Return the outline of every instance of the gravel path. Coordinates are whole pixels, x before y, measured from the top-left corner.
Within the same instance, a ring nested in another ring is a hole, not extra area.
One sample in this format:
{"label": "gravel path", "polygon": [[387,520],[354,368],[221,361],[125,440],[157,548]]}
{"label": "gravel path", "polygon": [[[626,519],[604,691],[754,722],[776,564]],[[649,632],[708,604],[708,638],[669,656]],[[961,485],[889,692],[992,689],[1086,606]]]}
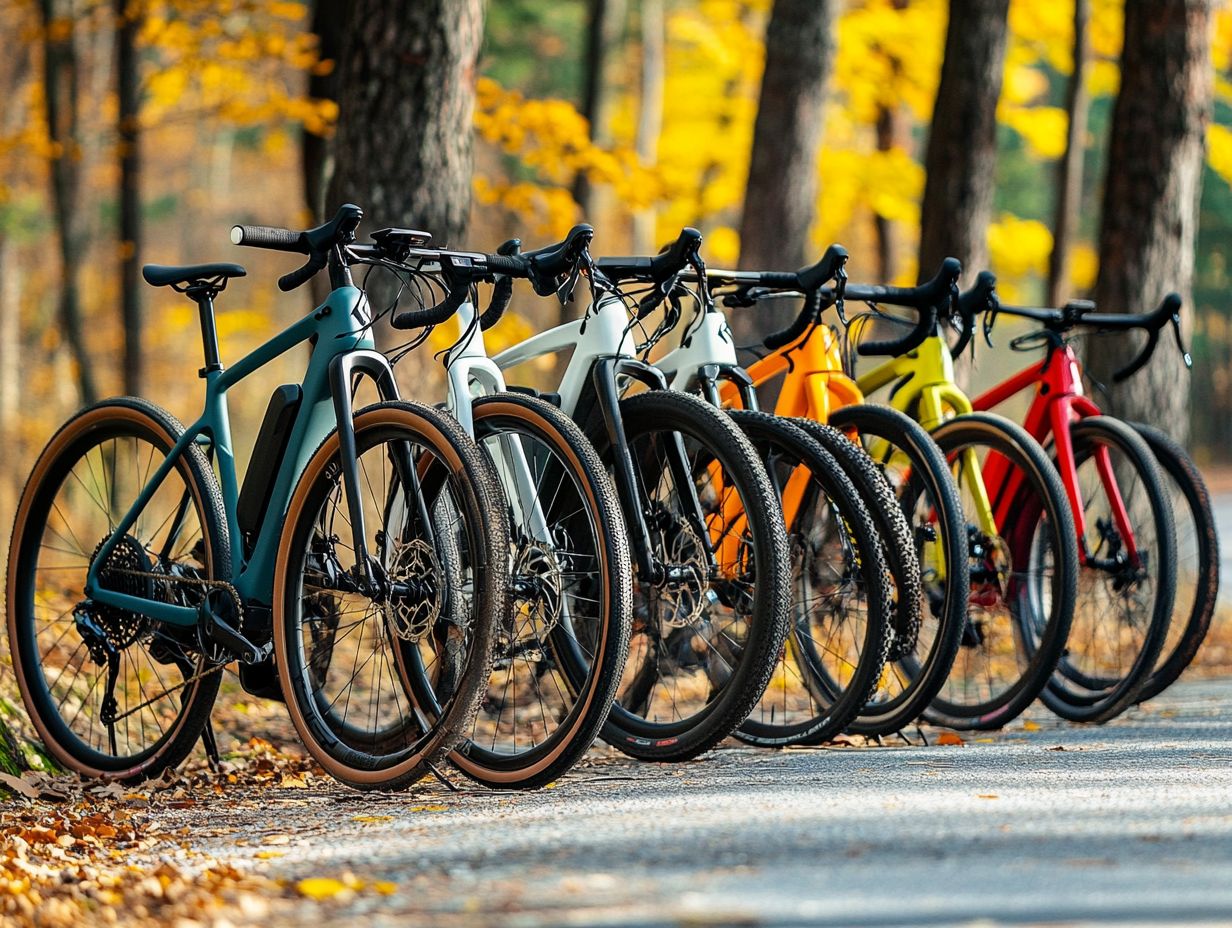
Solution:
{"label": "gravel path", "polygon": [[1232,918],[1232,680],[1180,684],[1154,704],[1104,728],[1074,728],[1040,714],[1006,732],[954,746],[900,746],[769,752],[732,747],[690,765],[656,768],[602,755],[549,789],[530,794],[452,793],[437,785],[387,798],[337,791],[271,790],[249,800],[208,804],[194,811],[162,807],[154,813],[160,827],[189,833],[175,858],[181,866],[201,853],[283,880],[355,876],[369,888],[319,902],[281,898],[259,913],[262,924],[425,924],[578,925],[813,924],[854,925],[991,923],[1228,923]]}

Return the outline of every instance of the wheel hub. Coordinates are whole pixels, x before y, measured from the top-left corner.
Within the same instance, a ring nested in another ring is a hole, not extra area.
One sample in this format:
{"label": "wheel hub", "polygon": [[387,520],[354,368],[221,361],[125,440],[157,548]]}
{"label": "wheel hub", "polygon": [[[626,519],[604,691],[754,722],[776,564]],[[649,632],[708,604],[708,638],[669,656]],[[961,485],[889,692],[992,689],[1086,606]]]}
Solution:
{"label": "wheel hub", "polygon": [[517,629],[530,628],[539,639],[551,633],[560,620],[563,600],[563,573],[561,565],[554,551],[537,542],[525,541],[515,551],[513,574],[510,587],[514,602]]}
{"label": "wheel hub", "polygon": [[389,584],[415,588],[415,596],[387,595],[383,597],[386,617],[394,634],[404,641],[417,642],[427,634],[442,613],[443,596],[441,567],[433,547],[420,537],[398,545],[391,562],[388,573]]}

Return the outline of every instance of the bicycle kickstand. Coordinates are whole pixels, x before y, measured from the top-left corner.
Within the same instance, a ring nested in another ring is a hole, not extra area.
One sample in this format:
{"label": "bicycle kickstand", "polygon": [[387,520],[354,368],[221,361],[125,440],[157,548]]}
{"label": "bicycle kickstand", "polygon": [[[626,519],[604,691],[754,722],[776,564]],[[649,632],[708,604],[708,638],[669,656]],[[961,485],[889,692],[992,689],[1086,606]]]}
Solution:
{"label": "bicycle kickstand", "polygon": [[216,773],[221,770],[221,759],[215,734],[212,725],[212,720],[207,720],[201,734],[202,745],[207,756],[207,760],[211,770]]}

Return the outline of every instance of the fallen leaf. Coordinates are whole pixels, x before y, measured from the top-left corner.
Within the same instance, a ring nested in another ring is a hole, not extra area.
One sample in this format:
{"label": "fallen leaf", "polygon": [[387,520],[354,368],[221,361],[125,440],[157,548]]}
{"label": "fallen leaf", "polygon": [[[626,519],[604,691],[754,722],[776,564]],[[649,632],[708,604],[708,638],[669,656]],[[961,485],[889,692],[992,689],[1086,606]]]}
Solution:
{"label": "fallen leaf", "polygon": [[33,784],[20,777],[5,773],[0,771],[0,782],[6,787],[28,798],[38,798],[40,793],[39,789]]}
{"label": "fallen leaf", "polygon": [[1023,729],[1026,731],[1032,732],[1041,731],[1041,726],[1037,723],[1030,720],[1026,720],[1023,725]]}
{"label": "fallen leaf", "polygon": [[960,746],[965,744],[964,740],[957,733],[950,731],[943,731],[939,736],[936,743],[943,746]]}
{"label": "fallen leaf", "polygon": [[358,823],[377,823],[391,821],[395,817],[388,815],[359,815],[353,817],[351,820]]}
{"label": "fallen leaf", "polygon": [[988,800],[994,800],[999,799],[999,796],[995,794],[978,794],[977,798]]}
{"label": "fallen leaf", "polygon": [[291,839],[289,835],[283,834],[266,835],[262,840],[262,844],[267,845],[286,845],[290,843]]}
{"label": "fallen leaf", "polygon": [[281,851],[262,850],[253,855],[258,859],[272,859],[285,856],[285,852]]}
{"label": "fallen leaf", "polygon": [[314,900],[319,901],[333,898],[342,893],[348,891],[348,887],[341,881],[333,878],[323,877],[301,879],[296,885],[297,890],[301,895]]}

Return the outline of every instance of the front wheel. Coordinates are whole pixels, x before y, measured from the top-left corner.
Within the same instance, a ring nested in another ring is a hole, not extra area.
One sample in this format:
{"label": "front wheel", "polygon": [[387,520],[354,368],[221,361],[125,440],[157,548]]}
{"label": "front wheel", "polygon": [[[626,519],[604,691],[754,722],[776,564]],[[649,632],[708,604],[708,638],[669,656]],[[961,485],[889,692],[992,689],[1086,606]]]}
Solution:
{"label": "front wheel", "polygon": [[[275,570],[273,621],[276,660],[291,719],[310,753],[335,779],[359,789],[397,789],[417,780],[463,737],[485,691],[496,630],[504,618],[508,583],[509,529],[499,482],[490,461],[448,414],[414,403],[382,403],[362,409],[353,418],[368,565],[375,584],[363,583],[364,571],[354,549],[354,532],[343,482],[339,435],[334,430],[309,459],[290,501]],[[402,499],[389,505],[396,486]]]}

